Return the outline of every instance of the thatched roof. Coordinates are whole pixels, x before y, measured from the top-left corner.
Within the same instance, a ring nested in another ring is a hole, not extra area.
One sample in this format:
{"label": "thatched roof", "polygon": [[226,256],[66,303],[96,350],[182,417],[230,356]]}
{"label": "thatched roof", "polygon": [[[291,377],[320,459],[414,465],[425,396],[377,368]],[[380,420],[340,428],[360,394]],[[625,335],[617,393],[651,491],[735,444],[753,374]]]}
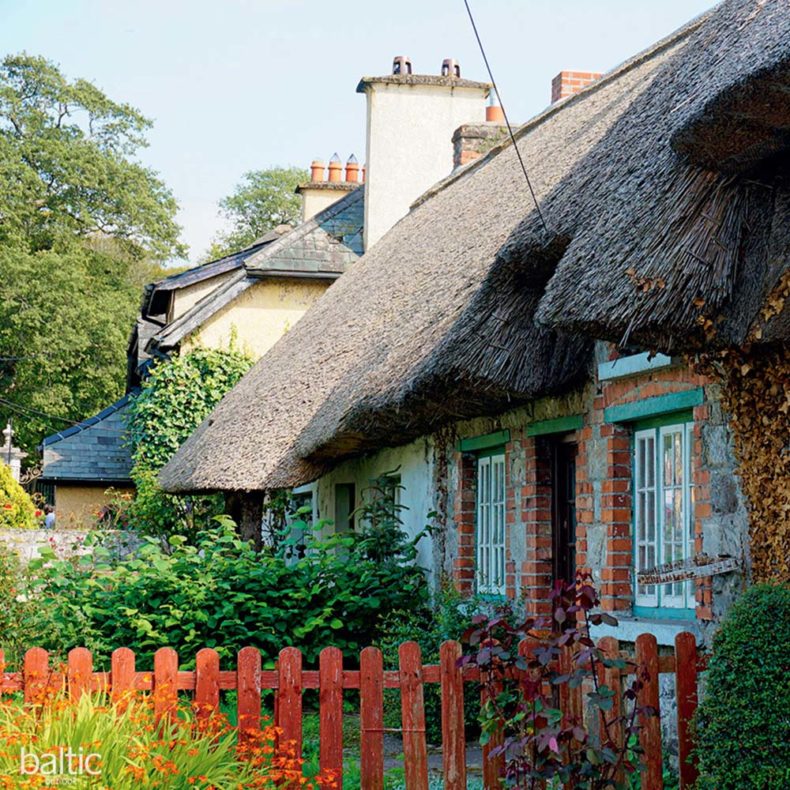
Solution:
{"label": "thatched roof", "polygon": [[277,343],[224,399],[164,469],[160,477],[165,488],[176,492],[201,489],[256,490],[292,485],[314,479],[343,458],[372,448],[403,443],[455,419],[498,412],[537,396],[573,387],[588,373],[589,340],[535,327],[532,314],[549,276],[586,212],[558,205],[551,195],[648,87],[657,69],[684,45],[694,23],[608,75],[582,93],[553,106],[518,130],[518,144],[549,223],[548,232],[539,223],[512,145],[504,144],[435,187],[387,234],[322,296],[295,328]]}
{"label": "thatched roof", "polygon": [[555,192],[554,199],[586,213],[543,297],[536,318],[545,325],[668,351],[745,343],[758,317],[790,265],[787,254],[790,227],[787,196],[790,117],[790,6],[786,0],[729,0],[712,11],[689,37],[688,43],[660,68],[649,86]]}

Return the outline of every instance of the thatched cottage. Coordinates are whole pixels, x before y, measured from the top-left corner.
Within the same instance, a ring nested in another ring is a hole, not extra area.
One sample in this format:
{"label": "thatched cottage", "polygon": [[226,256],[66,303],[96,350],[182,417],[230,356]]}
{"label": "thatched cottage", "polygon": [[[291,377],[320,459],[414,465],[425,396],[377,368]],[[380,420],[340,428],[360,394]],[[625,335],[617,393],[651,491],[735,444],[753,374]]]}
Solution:
{"label": "thatched cottage", "polygon": [[222,490],[245,498],[247,520],[259,525],[265,492],[288,486],[312,494],[315,514],[343,528],[369,479],[397,468],[407,528],[416,533],[434,511],[436,531],[422,544],[421,559],[436,581],[451,577],[462,590],[526,599],[531,608],[546,608],[551,582],[587,567],[598,582],[604,607],[621,615],[617,634],[624,639],[648,626],[665,643],[681,628],[695,628],[703,637],[750,576],[788,578],[789,369],[787,343],[790,334],[787,165],[790,141],[790,10],[784,0],[729,0],[520,127],[515,137],[540,207],[533,202],[512,144],[505,142],[428,190],[396,225],[320,298],[295,329],[280,340],[221,403],[162,472],[161,482],[170,491]]}

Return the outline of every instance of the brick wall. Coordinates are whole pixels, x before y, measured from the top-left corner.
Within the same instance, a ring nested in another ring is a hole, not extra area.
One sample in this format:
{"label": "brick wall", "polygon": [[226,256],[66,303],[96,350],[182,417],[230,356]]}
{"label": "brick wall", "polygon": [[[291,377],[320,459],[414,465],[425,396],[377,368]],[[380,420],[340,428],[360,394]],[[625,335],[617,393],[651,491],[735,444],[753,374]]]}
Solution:
{"label": "brick wall", "polygon": [[456,485],[453,511],[457,542],[456,555],[453,560],[453,580],[458,590],[465,594],[473,594],[475,586],[475,512],[476,490],[476,462],[474,454],[457,452],[456,457]]}
{"label": "brick wall", "polygon": [[[748,518],[736,477],[736,468],[726,416],[722,413],[717,385],[685,366],[673,366],[591,385],[572,407],[556,398],[554,411],[540,419],[584,411],[584,425],[573,437],[577,445],[576,497],[577,535],[577,569],[591,572],[606,610],[628,616],[633,604],[633,580],[632,438],[630,425],[604,423],[604,408],[703,387],[705,402],[693,409],[693,445],[691,452],[693,495],[694,552],[743,556],[748,536]],[[548,610],[552,575],[550,438],[525,436],[525,426],[536,417],[518,410],[483,425],[467,426],[463,435],[480,435],[507,427],[511,437],[505,449],[507,483],[506,516],[507,533],[506,588],[509,598],[524,600],[531,611]],[[474,591],[475,545],[475,497],[476,455],[453,452],[453,517],[456,533],[452,569],[457,586],[467,594]],[[733,574],[696,582],[696,616],[700,624],[721,617],[741,585],[741,577]]]}

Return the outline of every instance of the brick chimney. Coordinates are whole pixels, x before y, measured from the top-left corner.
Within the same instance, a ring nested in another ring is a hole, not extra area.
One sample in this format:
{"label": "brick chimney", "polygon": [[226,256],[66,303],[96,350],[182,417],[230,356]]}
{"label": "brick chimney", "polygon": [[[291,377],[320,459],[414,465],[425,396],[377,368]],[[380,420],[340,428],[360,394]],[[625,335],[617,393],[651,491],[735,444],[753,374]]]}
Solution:
{"label": "brick chimney", "polygon": [[577,93],[601,77],[603,73],[595,72],[569,71],[562,71],[554,77],[551,84],[551,102],[553,103]]}
{"label": "brick chimney", "polygon": [[313,160],[310,167],[311,177],[310,181],[297,187],[296,192],[302,196],[302,222],[306,221],[341,198],[348,192],[358,187],[361,182],[359,178],[359,167],[356,157],[352,154],[349,158],[344,169],[339,156],[336,152],[331,158],[327,169],[322,160]]}
{"label": "brick chimney", "polygon": [[492,90],[486,112],[486,119],[484,123],[472,124],[465,124],[456,129],[452,137],[453,149],[453,169],[458,168],[484,155],[492,148],[504,140],[508,133],[502,108],[498,103]]}
{"label": "brick chimney", "polygon": [[436,182],[447,176],[453,168],[453,151],[450,142],[456,129],[463,124],[484,124],[486,117],[485,102],[491,87],[488,83],[462,79],[460,63],[448,57],[438,64],[435,74],[417,74],[409,57],[401,56],[394,60],[392,73],[387,76],[362,78],[356,90],[367,99],[367,131],[365,215],[364,237],[367,250],[409,211],[410,204]]}

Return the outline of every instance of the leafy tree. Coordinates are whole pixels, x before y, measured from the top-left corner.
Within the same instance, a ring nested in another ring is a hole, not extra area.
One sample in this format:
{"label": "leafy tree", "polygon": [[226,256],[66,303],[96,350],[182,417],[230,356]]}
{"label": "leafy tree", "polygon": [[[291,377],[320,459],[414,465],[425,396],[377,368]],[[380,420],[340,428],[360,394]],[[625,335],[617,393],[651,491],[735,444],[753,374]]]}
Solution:
{"label": "leafy tree", "polygon": [[156,475],[194,430],[252,365],[250,358],[232,349],[228,351],[200,349],[155,366],[130,408],[129,432],[134,464],[132,474],[138,491],[131,508],[131,520],[137,529],[151,535],[170,535],[176,533],[195,539],[198,533],[207,527],[212,517],[223,512],[224,503],[222,496],[175,496],[164,493],[158,484]]}
{"label": "leafy tree", "polygon": [[295,224],[300,220],[301,202],[295,191],[298,185],[308,179],[308,171],[295,167],[275,167],[267,169],[247,172],[231,194],[220,201],[221,212],[232,224],[231,230],[217,238],[208,252],[207,259],[212,260],[243,248],[268,231],[282,224]]}
{"label": "leafy tree", "polygon": [[102,235],[130,243],[130,249],[147,251],[160,258],[182,255],[185,249],[178,242],[179,228],[174,219],[177,207],[173,195],[153,172],[131,159],[146,144],[145,133],[152,123],[130,105],[114,102],[91,83],[81,79],[69,81],[54,64],[42,58],[25,54],[7,56],[0,67],[0,241],[13,240],[32,250],[49,249],[65,239]]}
{"label": "leafy tree", "polygon": [[77,421],[95,412],[122,395],[125,370],[125,351],[129,329],[137,309],[139,290],[128,281],[124,263],[78,244],[64,251],[42,250],[34,253],[0,245],[0,344],[0,412],[16,415],[17,442],[28,451],[32,451],[43,436],[68,427],[69,421]]}
{"label": "leafy tree", "polygon": [[0,63],[0,287],[4,296],[0,309],[0,422],[15,414],[20,444],[30,451],[48,434],[94,413],[122,394],[125,374],[125,353],[128,334],[139,305],[140,285],[162,275],[161,261],[185,252],[178,240],[175,199],[159,178],[133,158],[146,143],[145,134],[152,124],[130,105],[115,102],[86,80],[68,80],[54,64],[42,58],[23,54],[7,56]]}

